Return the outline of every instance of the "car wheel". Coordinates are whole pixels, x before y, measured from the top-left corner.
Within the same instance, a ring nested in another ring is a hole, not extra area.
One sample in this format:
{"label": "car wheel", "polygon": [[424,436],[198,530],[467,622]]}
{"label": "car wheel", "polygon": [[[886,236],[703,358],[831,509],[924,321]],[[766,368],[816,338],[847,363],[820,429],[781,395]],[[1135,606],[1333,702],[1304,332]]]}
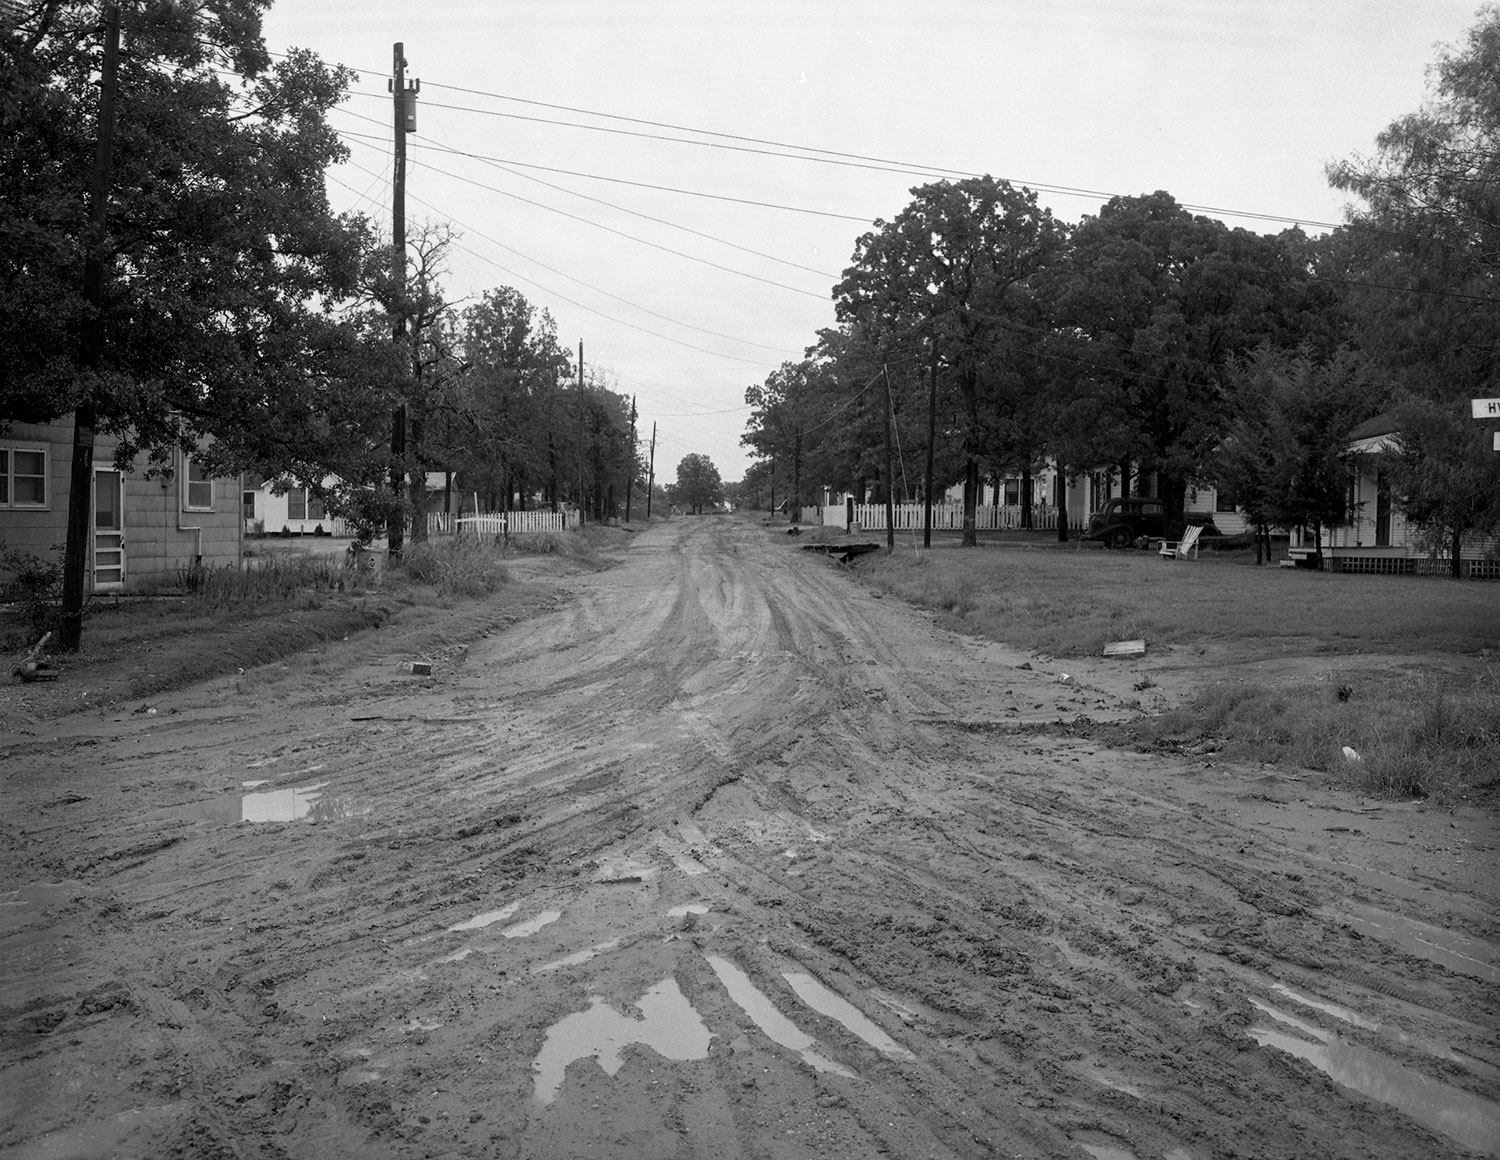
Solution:
{"label": "car wheel", "polygon": [[1106,542],[1107,546],[1116,549],[1122,549],[1128,547],[1132,544],[1132,537],[1129,529],[1123,527],[1115,529],[1110,533]]}

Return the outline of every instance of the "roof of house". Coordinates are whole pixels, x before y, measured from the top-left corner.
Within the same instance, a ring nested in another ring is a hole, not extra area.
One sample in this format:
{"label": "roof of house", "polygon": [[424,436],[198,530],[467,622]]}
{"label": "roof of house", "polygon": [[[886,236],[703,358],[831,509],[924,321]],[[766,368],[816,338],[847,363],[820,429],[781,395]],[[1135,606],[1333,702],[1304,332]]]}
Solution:
{"label": "roof of house", "polygon": [[1349,434],[1349,441],[1358,441],[1396,432],[1400,428],[1392,413],[1382,413],[1356,426]]}

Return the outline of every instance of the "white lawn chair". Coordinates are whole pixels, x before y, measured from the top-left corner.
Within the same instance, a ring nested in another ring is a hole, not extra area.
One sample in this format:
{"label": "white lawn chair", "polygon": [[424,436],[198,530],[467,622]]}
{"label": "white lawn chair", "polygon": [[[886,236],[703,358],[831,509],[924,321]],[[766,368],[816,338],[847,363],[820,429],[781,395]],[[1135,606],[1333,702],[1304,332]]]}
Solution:
{"label": "white lawn chair", "polygon": [[1193,525],[1186,528],[1181,540],[1176,541],[1164,540],[1159,550],[1159,554],[1164,558],[1175,559],[1188,559],[1190,554],[1193,559],[1198,559],[1198,539],[1202,531],[1201,526]]}

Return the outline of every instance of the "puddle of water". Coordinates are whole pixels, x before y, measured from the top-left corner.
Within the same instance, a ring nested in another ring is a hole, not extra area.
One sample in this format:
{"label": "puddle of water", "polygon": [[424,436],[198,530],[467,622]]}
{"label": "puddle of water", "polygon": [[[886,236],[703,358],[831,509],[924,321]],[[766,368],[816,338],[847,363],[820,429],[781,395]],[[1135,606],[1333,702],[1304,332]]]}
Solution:
{"label": "puddle of water", "polygon": [[621,938],[615,938],[608,941],[533,968],[532,974],[545,973],[568,967],[579,965],[590,960],[600,954],[617,948],[621,942]]}
{"label": "puddle of water", "polygon": [[603,883],[632,884],[646,881],[656,876],[659,870],[656,866],[633,860],[606,860],[593,877],[594,882]]}
{"label": "puddle of water", "polygon": [[622,1065],[621,1050],[630,1043],[641,1043],[668,1059],[689,1060],[706,1058],[712,1036],[695,1009],[682,994],[674,978],[668,977],[648,991],[636,1004],[643,1018],[632,1018],[613,1009],[600,998],[592,998],[590,1009],[566,1016],[549,1029],[535,1063],[535,1098],[544,1105],[552,1102],[562,1084],[567,1066],[577,1059],[593,1056],[607,1075],[615,1075]]}
{"label": "puddle of water", "polygon": [[348,795],[323,795],[328,782],[277,790],[228,796],[184,807],[173,812],[179,816],[224,823],[248,822],[253,823],[286,822],[303,820],[313,823],[336,821],[368,813],[368,808],[359,805]]}
{"label": "puddle of water", "polygon": [[848,1078],[854,1078],[854,1073],[840,1064],[821,1055],[812,1049],[816,1041],[798,1028],[757,988],[740,968],[719,956],[707,955],[707,960],[732,998],[767,1037],[782,1046],[799,1053],[804,1061],[819,1071],[832,1072]]}
{"label": "puddle of water", "polygon": [[915,1060],[913,1053],[899,1045],[896,1041],[852,1004],[807,973],[792,971],[783,972],[783,976],[803,1003],[842,1024],[851,1032],[885,1055],[904,1060]]}
{"label": "puddle of water", "polygon": [[670,908],[667,913],[668,917],[684,917],[689,914],[702,915],[709,913],[711,908],[709,904],[701,903],[692,903]]}
{"label": "puddle of water", "polygon": [[7,1151],[7,1157],[16,1160],[39,1160],[56,1157],[120,1155],[131,1142],[140,1147],[150,1140],[149,1132],[159,1137],[184,1111],[186,1104],[174,1103],[132,1108],[104,1118],[56,1130]]}
{"label": "puddle of water", "polygon": [[1350,1009],[1304,995],[1282,984],[1277,983],[1271,986],[1271,990],[1307,1007],[1321,1011],[1349,1024],[1368,1030],[1378,1030],[1381,1024],[1363,1018]]}
{"label": "puddle of water", "polygon": [[0,893],[0,904],[9,905],[28,905],[51,906],[65,905],[75,897],[88,893],[82,883],[76,880],[64,880],[54,883],[37,883],[21,886],[16,890]]}
{"label": "puddle of water", "polygon": [[451,932],[480,929],[502,920],[510,918],[519,908],[521,904],[517,901],[497,910],[485,912],[466,921],[447,928]]}
{"label": "puddle of water", "polygon": [[445,963],[461,961],[465,959],[474,953],[473,947],[465,947],[445,957],[440,961]]}
{"label": "puddle of water", "polygon": [[533,918],[507,928],[501,932],[502,936],[508,939],[512,938],[527,937],[536,933],[544,927],[559,920],[562,916],[562,912],[557,910],[545,910]]}
{"label": "puddle of water", "polygon": [[708,868],[700,862],[686,854],[674,852],[671,856],[675,867],[681,872],[689,876],[698,876],[708,873]]}
{"label": "puddle of water", "polygon": [[443,1026],[441,1021],[418,1017],[412,1019],[402,1029],[407,1032],[430,1032]]}
{"label": "puddle of water", "polygon": [[879,990],[870,990],[871,997],[893,1012],[905,1023],[909,1025],[914,1024],[920,1016],[914,1008],[891,995]]}
{"label": "puddle of water", "polygon": [[1298,1019],[1267,1004],[1251,998],[1250,1003],[1265,1014],[1270,1015],[1273,1019],[1295,1028],[1304,1034],[1325,1043],[1331,1038],[1330,1034],[1315,1026]]}
{"label": "puddle of water", "polygon": [[[1315,1029],[1316,1043],[1271,1027],[1251,1027],[1247,1033],[1263,1046],[1269,1045],[1303,1059],[1327,1074],[1338,1083],[1391,1106],[1429,1127],[1484,1155],[1500,1155],[1500,1105],[1421,1075],[1378,1054]],[[1289,1026],[1306,1027],[1300,1021],[1257,1002],[1256,1006]]]}
{"label": "puddle of water", "polygon": [[1386,1035],[1403,1044],[1414,1047],[1438,1058],[1453,1062],[1466,1063],[1464,1059],[1450,1047],[1419,1037],[1410,1035],[1394,1027],[1388,1027],[1377,1021],[1368,1019],[1347,1008],[1305,995],[1279,983],[1271,985],[1272,990],[1298,1003],[1326,1014],[1357,1027]]}
{"label": "puddle of water", "polygon": [[1452,971],[1500,984],[1500,951],[1489,943],[1439,927],[1398,916],[1374,907],[1354,906],[1350,912],[1333,914],[1362,933],[1391,941],[1408,952],[1445,966]]}
{"label": "puddle of water", "polygon": [[1136,1160],[1135,1154],[1130,1149],[1112,1145],[1102,1145],[1086,1143],[1074,1139],[1073,1142],[1097,1160]]}
{"label": "puddle of water", "polygon": [[242,781],[241,788],[248,790],[252,790],[268,783],[269,779],[252,780]]}

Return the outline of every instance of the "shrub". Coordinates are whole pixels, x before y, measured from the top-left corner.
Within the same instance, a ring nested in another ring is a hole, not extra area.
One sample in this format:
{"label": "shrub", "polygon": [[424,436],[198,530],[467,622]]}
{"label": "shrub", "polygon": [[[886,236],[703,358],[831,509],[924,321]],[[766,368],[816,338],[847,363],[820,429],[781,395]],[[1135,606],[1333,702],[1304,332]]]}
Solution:
{"label": "shrub", "polygon": [[47,632],[55,631],[60,627],[63,580],[63,568],[60,545],[52,548],[57,557],[48,560],[21,549],[12,548],[0,540],[0,569],[11,572],[15,578],[11,583],[26,623],[30,626],[33,642]]}

